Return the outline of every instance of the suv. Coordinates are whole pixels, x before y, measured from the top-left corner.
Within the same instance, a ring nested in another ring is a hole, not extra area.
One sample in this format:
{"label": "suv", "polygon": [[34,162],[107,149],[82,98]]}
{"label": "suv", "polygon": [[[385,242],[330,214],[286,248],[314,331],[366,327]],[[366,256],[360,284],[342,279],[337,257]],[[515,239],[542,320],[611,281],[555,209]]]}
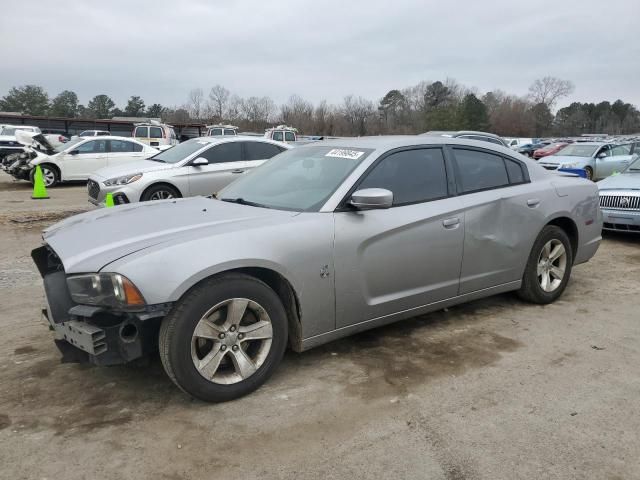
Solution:
{"label": "suv", "polygon": [[264,137],[271,139],[275,141],[288,142],[297,142],[297,128],[289,127],[285,125],[280,125],[272,128],[266,129]]}
{"label": "suv", "polygon": [[112,134],[108,131],[98,130],[86,130],[81,132],[78,136],[81,137],[102,136],[109,136]]}
{"label": "suv", "polygon": [[207,126],[207,131],[206,136],[220,136],[237,135],[237,131],[238,127],[230,125],[215,124],[217,125],[213,125]]}
{"label": "suv", "polygon": [[155,122],[148,123],[136,123],[132,135],[137,140],[152,147],[171,146],[177,145],[179,143],[175,132],[172,126]]}
{"label": "suv", "polygon": [[482,141],[508,147],[505,141],[499,136],[491,133],[475,131],[429,131],[420,135],[426,136],[441,136],[453,138],[459,138]]}

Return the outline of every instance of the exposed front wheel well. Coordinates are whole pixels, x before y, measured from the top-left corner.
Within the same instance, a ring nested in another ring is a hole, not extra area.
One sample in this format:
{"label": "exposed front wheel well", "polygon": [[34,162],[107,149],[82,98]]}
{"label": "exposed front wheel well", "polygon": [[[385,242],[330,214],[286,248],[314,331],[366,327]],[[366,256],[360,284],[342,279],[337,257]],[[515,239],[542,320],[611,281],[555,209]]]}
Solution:
{"label": "exposed front wheel well", "polygon": [[146,200],[149,193],[152,189],[156,189],[158,187],[166,187],[175,192],[178,195],[176,196],[181,198],[183,196],[179,189],[175,186],[167,182],[156,182],[146,187],[140,196],[141,201]]}
{"label": "exposed front wheel well", "polygon": [[560,227],[566,233],[569,238],[573,255],[572,254],[572,258],[575,259],[579,243],[579,236],[577,227],[574,221],[567,217],[558,217],[549,222],[547,225],[554,225]]}
{"label": "exposed front wheel well", "polygon": [[242,273],[254,277],[268,285],[277,295],[281,301],[287,314],[289,347],[296,352],[302,351],[302,340],[301,313],[299,300],[295,291],[289,281],[276,271],[262,267],[246,267],[223,271],[202,280],[188,290],[184,295],[199,285],[213,278],[232,273]]}

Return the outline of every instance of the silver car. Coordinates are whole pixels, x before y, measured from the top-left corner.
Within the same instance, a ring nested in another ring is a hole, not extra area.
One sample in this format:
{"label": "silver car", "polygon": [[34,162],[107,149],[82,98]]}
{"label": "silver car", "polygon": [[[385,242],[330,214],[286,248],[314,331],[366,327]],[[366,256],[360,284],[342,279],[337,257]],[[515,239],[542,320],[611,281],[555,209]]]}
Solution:
{"label": "silver car", "polygon": [[112,168],[104,168],[91,175],[87,184],[89,201],[97,205],[103,203],[107,193],[112,193],[115,204],[213,194],[249,170],[260,165],[268,159],[293,147],[287,144],[258,137],[227,136],[229,137],[202,137],[189,140],[162,152],[148,159]]}
{"label": "silver car", "polygon": [[409,136],[344,139],[316,143],[286,151],[220,191],[217,199],[201,197],[154,202],[89,212],[65,220],[44,231],[44,245],[31,254],[44,278],[48,307],[45,311],[64,357],[99,364],[125,363],[158,349],[167,374],[184,392],[207,401],[225,401],[244,395],[259,387],[275,371],[287,346],[298,352],[351,334],[496,293],[515,291],[524,299],[542,305],[556,300],[565,289],[573,266],[590,260],[600,245],[602,224],[596,184],[575,176],[551,173],[507,148],[478,141],[437,137]]}
{"label": "silver car", "polygon": [[640,157],[620,174],[608,177],[598,183],[600,202],[604,222],[603,226],[604,230],[640,233]]}
{"label": "silver car", "polygon": [[626,169],[633,160],[638,157],[640,150],[640,144],[629,143],[621,144],[587,142],[570,144],[565,147],[555,154],[540,159],[539,164],[548,170],[567,169],[584,169],[588,179],[599,180]]}

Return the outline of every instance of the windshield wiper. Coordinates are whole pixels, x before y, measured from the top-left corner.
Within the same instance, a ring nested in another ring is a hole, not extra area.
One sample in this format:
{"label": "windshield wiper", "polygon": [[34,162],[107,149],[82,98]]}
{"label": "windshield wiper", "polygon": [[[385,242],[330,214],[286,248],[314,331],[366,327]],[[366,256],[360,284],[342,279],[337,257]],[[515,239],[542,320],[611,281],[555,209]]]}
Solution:
{"label": "windshield wiper", "polygon": [[219,200],[230,203],[235,203],[243,205],[259,207],[264,208],[271,208],[269,206],[255,202],[249,201],[244,199],[244,198],[239,197],[237,198],[223,198]]}

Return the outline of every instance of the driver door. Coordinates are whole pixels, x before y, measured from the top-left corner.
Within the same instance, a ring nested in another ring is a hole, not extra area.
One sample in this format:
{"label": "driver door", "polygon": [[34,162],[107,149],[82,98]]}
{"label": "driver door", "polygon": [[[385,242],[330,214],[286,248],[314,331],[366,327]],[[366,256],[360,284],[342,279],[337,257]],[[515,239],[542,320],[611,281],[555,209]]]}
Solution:
{"label": "driver door", "polygon": [[62,176],[64,180],[87,180],[90,175],[97,170],[107,166],[108,162],[108,141],[104,139],[96,139],[87,141],[79,145],[75,146],[65,153],[60,160],[61,166]]}
{"label": "driver door", "polygon": [[213,146],[200,154],[197,158],[203,158],[207,159],[209,163],[205,165],[194,165],[190,164],[188,168],[189,187],[190,195],[212,195],[240,176],[245,172],[245,162],[243,159],[242,146],[242,142],[225,142]]}
{"label": "driver door", "polygon": [[441,148],[416,148],[393,153],[384,158],[362,178],[356,189],[371,188],[384,188],[394,193],[393,207],[386,209],[360,211],[346,208],[335,213],[335,244],[334,251],[336,306],[336,329],[411,309],[456,296],[458,292],[464,240],[464,211],[459,197],[451,196],[452,191],[446,177],[452,178],[452,172],[445,162]]}

